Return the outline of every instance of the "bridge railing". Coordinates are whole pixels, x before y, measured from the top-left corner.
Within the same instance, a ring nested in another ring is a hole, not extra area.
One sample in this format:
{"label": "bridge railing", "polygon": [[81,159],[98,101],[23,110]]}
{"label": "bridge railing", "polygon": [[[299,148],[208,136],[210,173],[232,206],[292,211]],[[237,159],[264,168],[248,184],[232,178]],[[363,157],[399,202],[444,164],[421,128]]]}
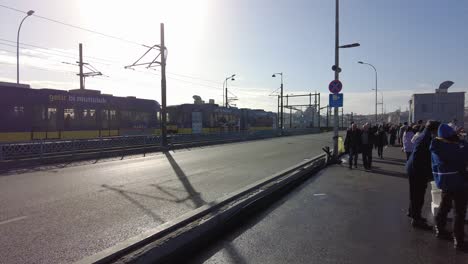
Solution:
{"label": "bridge railing", "polygon": [[[0,161],[5,160],[11,160],[37,158],[41,158],[67,154],[76,155],[88,152],[101,152],[113,150],[120,150],[153,147],[160,146],[162,138],[158,135],[139,135],[137,136],[125,136],[107,137],[91,139],[50,140],[41,140],[26,142],[0,143]],[[174,134],[168,135],[168,139],[169,147],[189,145],[194,143],[223,142],[260,139],[281,136],[280,130],[260,130],[258,131],[250,131],[228,132],[197,134]],[[283,130],[283,135],[286,136],[316,133],[320,132],[318,128],[311,128],[307,129],[287,129]]]}

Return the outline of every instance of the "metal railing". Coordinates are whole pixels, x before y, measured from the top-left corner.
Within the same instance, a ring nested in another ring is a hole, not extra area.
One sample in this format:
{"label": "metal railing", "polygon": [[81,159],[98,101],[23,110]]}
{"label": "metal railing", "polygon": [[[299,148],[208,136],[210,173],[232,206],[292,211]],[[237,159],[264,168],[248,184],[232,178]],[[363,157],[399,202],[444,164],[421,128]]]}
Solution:
{"label": "metal railing", "polygon": [[[107,137],[91,139],[55,140],[42,140],[25,142],[3,143],[0,144],[0,161],[26,159],[40,159],[53,156],[66,155],[78,155],[93,152],[103,152],[115,150],[138,149],[145,149],[151,147],[158,147],[161,143],[161,137],[157,135],[141,135],[139,136],[127,136]],[[280,136],[280,130],[265,130],[263,131],[248,131],[200,134],[174,134],[168,136],[169,148],[177,146],[181,147],[196,144],[236,141],[270,138]],[[288,136],[315,133],[321,132],[317,129],[288,129],[283,131],[283,135]]]}

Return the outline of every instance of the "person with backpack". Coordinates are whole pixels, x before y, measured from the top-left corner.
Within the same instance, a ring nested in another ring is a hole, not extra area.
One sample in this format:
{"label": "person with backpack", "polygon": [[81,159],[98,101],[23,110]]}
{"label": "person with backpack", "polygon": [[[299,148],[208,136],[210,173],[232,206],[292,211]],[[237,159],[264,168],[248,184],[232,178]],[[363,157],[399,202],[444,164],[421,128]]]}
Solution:
{"label": "person with backpack", "polygon": [[449,238],[451,235],[445,228],[447,221],[447,216],[454,203],[454,216],[453,233],[454,247],[457,249],[466,249],[464,238],[464,228],[467,206],[468,192],[468,180],[466,172],[466,165],[468,161],[468,146],[465,142],[461,141],[453,128],[446,124],[440,124],[438,131],[438,137],[433,139],[430,147],[432,162],[432,168],[434,180],[438,188],[442,189],[442,198],[439,209],[435,218],[436,225],[435,227],[436,237],[441,238]]}

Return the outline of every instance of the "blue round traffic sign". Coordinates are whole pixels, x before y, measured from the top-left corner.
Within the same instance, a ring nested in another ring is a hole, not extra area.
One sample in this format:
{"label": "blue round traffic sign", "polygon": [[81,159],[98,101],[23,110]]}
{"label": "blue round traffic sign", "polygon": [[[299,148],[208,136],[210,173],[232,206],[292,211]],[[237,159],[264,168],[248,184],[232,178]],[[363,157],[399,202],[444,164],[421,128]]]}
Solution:
{"label": "blue round traffic sign", "polygon": [[329,87],[329,91],[334,94],[340,93],[342,89],[342,83],[338,80],[332,80],[334,81],[330,82]]}

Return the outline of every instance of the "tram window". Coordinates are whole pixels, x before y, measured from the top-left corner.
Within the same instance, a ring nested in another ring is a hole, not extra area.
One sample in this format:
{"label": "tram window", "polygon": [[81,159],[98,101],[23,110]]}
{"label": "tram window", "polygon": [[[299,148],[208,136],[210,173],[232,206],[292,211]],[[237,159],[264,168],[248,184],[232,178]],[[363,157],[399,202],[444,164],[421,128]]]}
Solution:
{"label": "tram window", "polygon": [[48,119],[51,120],[55,120],[56,118],[57,109],[55,108],[48,108],[47,115]]}
{"label": "tram window", "polygon": [[104,109],[102,110],[101,111],[101,127],[104,128],[109,128],[109,110],[105,109]]}
{"label": "tram window", "polygon": [[64,109],[64,120],[70,119],[68,120],[74,120],[75,118],[75,113],[74,109]]}
{"label": "tram window", "polygon": [[24,116],[24,107],[22,106],[14,106],[13,109],[13,113],[15,117],[19,117]]}
{"label": "tram window", "polygon": [[104,109],[104,110],[101,111],[101,119],[104,120],[108,120],[109,114],[109,110]]}
{"label": "tram window", "polygon": [[71,128],[71,127],[75,126],[75,119],[76,121],[75,114],[75,110],[71,108],[72,109],[64,109],[64,128],[67,129]]}
{"label": "tram window", "polygon": [[83,118],[94,119],[95,119],[95,111],[96,113],[95,109],[83,109]]}
{"label": "tram window", "polygon": [[48,125],[48,129],[56,129],[57,112],[57,108],[49,108],[47,109]]}
{"label": "tram window", "polygon": [[110,119],[112,120],[116,120],[117,119],[116,110],[110,110]]}

